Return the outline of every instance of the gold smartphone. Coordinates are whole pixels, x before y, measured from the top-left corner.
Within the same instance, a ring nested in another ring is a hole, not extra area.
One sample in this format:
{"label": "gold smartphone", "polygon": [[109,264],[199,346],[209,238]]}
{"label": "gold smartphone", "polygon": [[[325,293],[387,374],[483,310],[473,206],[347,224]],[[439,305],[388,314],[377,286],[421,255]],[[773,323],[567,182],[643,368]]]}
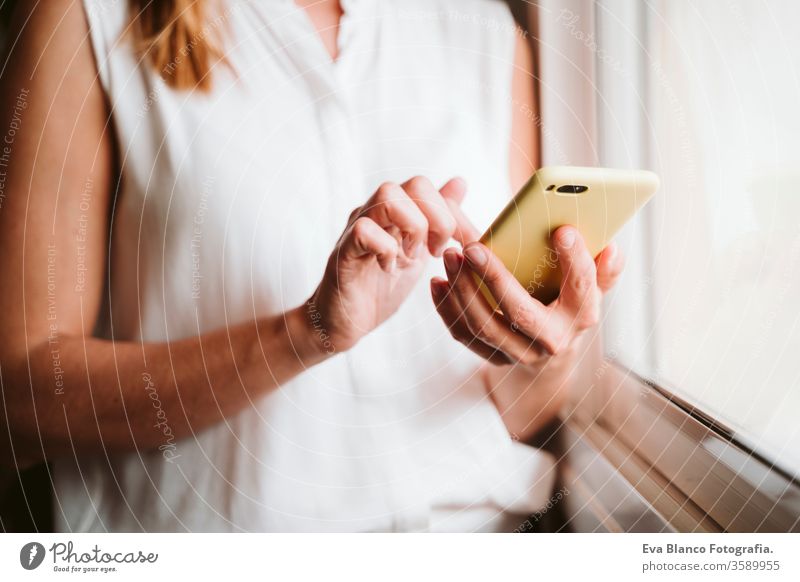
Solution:
{"label": "gold smartphone", "polygon": [[[660,184],[656,173],[640,170],[626,170],[586,167],[553,166],[539,169],[498,216],[480,240],[484,244],[496,254],[533,297],[545,303],[551,302],[558,296],[561,278],[557,255],[551,244],[551,235],[559,226],[572,225],[576,227],[583,237],[590,253],[595,257],[607,246],[618,231],[653,195]],[[497,303],[476,275],[484,295],[493,307],[497,308]]]}

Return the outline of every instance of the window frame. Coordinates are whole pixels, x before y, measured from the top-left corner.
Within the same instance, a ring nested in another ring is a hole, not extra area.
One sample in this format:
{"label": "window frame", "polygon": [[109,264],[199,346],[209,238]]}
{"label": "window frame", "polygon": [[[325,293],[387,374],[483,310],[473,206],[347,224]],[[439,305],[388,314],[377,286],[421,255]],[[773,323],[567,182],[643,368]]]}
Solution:
{"label": "window frame", "polygon": [[[562,477],[575,488],[595,490],[600,504],[609,487],[620,498],[622,487],[609,480],[601,481],[599,487],[590,485],[598,480],[598,471],[578,455],[582,447],[589,447],[625,479],[627,487],[636,492],[662,521],[659,531],[800,532],[800,485],[794,477],[740,442],[731,431],[668,391],[640,377],[612,358],[603,357],[603,338],[598,335],[590,346],[580,370],[581,380],[575,383],[568,408],[563,415],[562,437],[567,445],[561,460]],[[612,520],[623,523],[630,512],[630,503],[620,503],[603,509]],[[642,524],[633,522],[634,531]]]}

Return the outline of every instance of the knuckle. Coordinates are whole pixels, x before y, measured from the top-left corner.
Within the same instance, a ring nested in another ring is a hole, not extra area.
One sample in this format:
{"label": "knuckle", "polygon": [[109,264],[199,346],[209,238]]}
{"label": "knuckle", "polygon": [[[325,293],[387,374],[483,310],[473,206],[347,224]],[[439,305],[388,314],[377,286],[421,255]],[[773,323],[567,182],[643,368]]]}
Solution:
{"label": "knuckle", "polygon": [[570,285],[573,292],[579,295],[585,295],[591,292],[596,284],[596,274],[592,268],[583,269],[583,272],[576,274],[576,276],[572,278]]}
{"label": "knuckle", "polygon": [[359,242],[364,242],[364,241],[368,235],[371,228],[371,219],[365,217],[361,217],[356,219],[352,227],[352,233],[355,239]]}
{"label": "knuckle", "polygon": [[398,219],[404,223],[402,226],[404,231],[408,230],[415,234],[420,234],[428,230],[428,220],[418,206],[401,189],[400,192],[395,194],[380,201],[388,213],[393,216],[395,221]]}
{"label": "knuckle", "polygon": [[397,183],[391,182],[383,182],[378,188],[375,195],[376,201],[384,202],[392,198],[396,193],[399,187]]}
{"label": "knuckle", "polygon": [[534,315],[528,307],[524,305],[520,305],[513,311],[512,322],[512,327],[515,331],[522,330],[527,330],[534,327],[535,319]]}
{"label": "knuckle", "polygon": [[391,215],[397,206],[398,202],[397,198],[387,196],[378,200],[376,207],[377,207],[384,211],[386,215]]}
{"label": "knuckle", "polygon": [[408,181],[407,186],[410,193],[417,193],[429,191],[433,190],[433,185],[430,179],[424,176],[419,175],[413,177]]}

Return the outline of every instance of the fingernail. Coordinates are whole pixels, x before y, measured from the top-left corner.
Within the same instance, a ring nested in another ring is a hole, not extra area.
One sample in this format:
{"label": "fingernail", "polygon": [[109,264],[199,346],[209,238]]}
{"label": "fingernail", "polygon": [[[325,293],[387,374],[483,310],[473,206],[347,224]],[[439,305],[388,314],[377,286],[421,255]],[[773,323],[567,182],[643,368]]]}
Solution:
{"label": "fingernail", "polygon": [[459,269],[459,261],[457,252],[453,251],[444,253],[444,259],[445,267],[448,273],[452,275],[457,273]]}
{"label": "fingernail", "polygon": [[573,247],[576,238],[574,230],[570,228],[560,231],[559,236],[559,241],[562,247],[566,249],[569,249]]}
{"label": "fingernail", "polygon": [[616,256],[618,252],[618,248],[616,244],[617,243],[612,243],[607,247],[608,259],[609,261],[613,260]]}
{"label": "fingernail", "polygon": [[479,267],[484,267],[487,262],[487,256],[483,249],[478,245],[473,245],[467,247],[464,251],[465,258],[467,259],[472,266]]}

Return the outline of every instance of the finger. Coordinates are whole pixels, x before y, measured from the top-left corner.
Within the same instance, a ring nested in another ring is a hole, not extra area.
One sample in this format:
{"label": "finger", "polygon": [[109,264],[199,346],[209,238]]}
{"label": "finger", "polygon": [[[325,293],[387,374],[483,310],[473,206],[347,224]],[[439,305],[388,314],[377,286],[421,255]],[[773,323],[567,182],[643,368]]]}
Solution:
{"label": "finger", "polygon": [[463,201],[466,195],[467,185],[464,179],[459,177],[455,177],[448,181],[439,191],[442,196],[447,200],[451,200],[460,205]]}
{"label": "finger", "polygon": [[558,311],[565,310],[571,319],[570,326],[574,326],[579,331],[593,326],[599,319],[599,300],[600,294],[597,282],[596,265],[583,240],[577,229],[571,226],[563,226],[556,230],[553,236],[553,242],[557,252],[559,262],[563,276],[559,296],[554,303],[554,308]]}
{"label": "finger", "polygon": [[372,219],[381,227],[387,229],[394,226],[400,230],[403,243],[403,252],[408,257],[414,257],[417,247],[427,241],[428,225],[427,219],[418,206],[409,197],[403,188],[393,183],[383,183],[363,207],[362,216],[366,216]]}
{"label": "finger", "polygon": [[466,194],[467,186],[466,182],[462,178],[456,177],[447,182],[440,191],[448,206],[452,215],[456,221],[456,230],[453,236],[463,247],[468,243],[479,239],[481,234],[464,213],[461,207],[463,201]]}
{"label": "finger", "polygon": [[496,365],[506,365],[511,363],[510,359],[502,352],[491,346],[485,344],[476,339],[469,331],[464,321],[460,316],[461,310],[454,295],[450,292],[448,282],[435,277],[431,282],[431,292],[437,311],[453,338],[484,359]]}
{"label": "finger", "polygon": [[441,256],[443,249],[453,236],[456,229],[456,222],[445,199],[435,188],[429,179],[420,176],[412,178],[401,185],[411,200],[415,202],[427,219],[428,227],[428,233],[427,242],[430,253],[435,256]]}
{"label": "finger", "polygon": [[480,242],[473,242],[464,247],[464,255],[470,268],[481,277],[484,283],[498,303],[503,313],[503,317],[528,337],[539,342],[551,354],[556,353],[563,341],[565,330],[564,323],[559,315],[532,297],[528,293],[494,254]]}
{"label": "finger", "polygon": [[455,218],[457,226],[453,236],[463,247],[471,242],[479,240],[481,234],[464,213],[460,206],[453,201],[448,201],[447,203],[454,218]]}
{"label": "finger", "polygon": [[625,262],[625,258],[623,254],[616,243],[613,242],[604,249],[596,259],[597,279],[598,286],[604,293],[610,290],[617,282],[624,268]]}
{"label": "finger", "polygon": [[384,271],[389,272],[393,270],[399,250],[398,241],[388,233],[370,218],[362,216],[353,223],[343,240],[339,255],[344,259],[357,259],[375,255],[380,266]]}
{"label": "finger", "polygon": [[489,306],[475,281],[469,268],[462,268],[463,259],[455,249],[448,249],[445,253],[445,263],[451,291],[457,299],[461,312],[461,316],[471,334],[483,343],[503,351],[513,361],[532,364],[542,356],[541,351],[530,337],[515,331],[505,319]]}

